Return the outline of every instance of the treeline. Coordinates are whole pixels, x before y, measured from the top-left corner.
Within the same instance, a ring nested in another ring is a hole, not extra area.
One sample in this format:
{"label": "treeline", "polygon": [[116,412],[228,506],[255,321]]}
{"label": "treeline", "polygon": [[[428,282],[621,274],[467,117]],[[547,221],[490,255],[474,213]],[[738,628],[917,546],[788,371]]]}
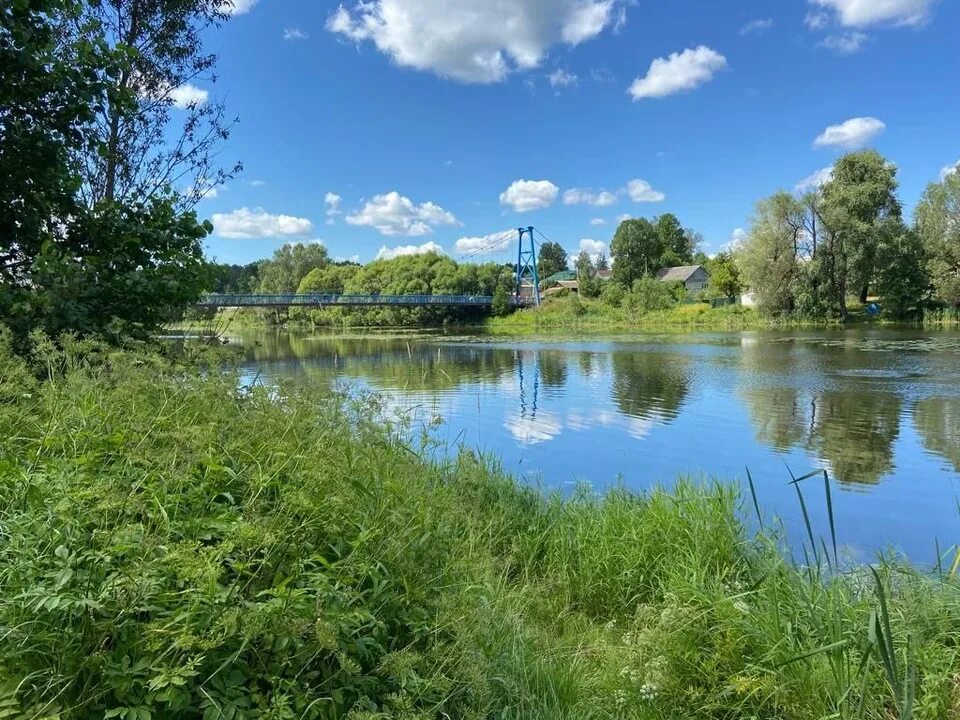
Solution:
{"label": "treeline", "polygon": [[[332,260],[324,246],[317,244],[290,244],[279,248],[270,259],[249,265],[214,265],[209,289],[214,292],[297,293],[380,295],[477,295],[494,297],[494,313],[508,313],[515,270],[511,264],[483,263],[458,263],[447,256],[431,253],[376,260],[365,265]],[[249,311],[272,324],[291,321],[319,326],[426,326],[479,319],[488,313],[485,309],[448,307],[398,308],[383,307],[366,308],[337,307],[325,309],[294,308],[289,311]]]}
{"label": "treeline", "polygon": [[195,202],[239,168],[221,169],[216,162],[216,145],[230,134],[222,105],[215,101],[174,106],[173,90],[213,68],[217,57],[202,50],[201,36],[229,18],[230,3],[188,0],[175,3],[134,0],[20,0],[0,4],[0,181],[0,316],[10,325],[19,347],[35,328],[56,336],[63,332],[120,336],[148,333],[182,312],[206,287],[208,270],[201,243],[212,227],[193,212]]}
{"label": "treeline", "polygon": [[861,151],[841,157],[833,168],[832,178],[818,188],[799,197],[784,191],[758,202],[747,239],[735,249],[736,262],[762,313],[773,316],[849,320],[851,300],[864,304],[876,298],[885,316],[897,319],[916,319],[931,311],[953,310],[960,306],[960,175],[955,173],[928,187],[916,210],[913,224],[907,223],[898,197],[897,168],[875,151]]}

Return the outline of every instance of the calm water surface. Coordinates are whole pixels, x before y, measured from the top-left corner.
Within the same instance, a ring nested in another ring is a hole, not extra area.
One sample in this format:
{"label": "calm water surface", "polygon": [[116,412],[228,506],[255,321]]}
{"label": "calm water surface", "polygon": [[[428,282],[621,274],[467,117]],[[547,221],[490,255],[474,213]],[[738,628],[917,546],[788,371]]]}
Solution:
{"label": "calm water surface", "polygon": [[[450,444],[460,443],[500,457],[505,468],[533,482],[564,491],[585,480],[600,488],[619,482],[638,489],[672,482],[680,474],[742,481],[749,466],[764,510],[782,518],[790,537],[799,538],[803,529],[787,466],[797,475],[825,467],[835,481],[834,499],[839,538],[853,557],[866,559],[890,545],[925,563],[933,561],[935,538],[944,549],[960,540],[960,334],[869,329],[849,331],[716,333],[575,339],[511,339],[420,335],[354,338],[258,333],[241,336],[249,372],[268,377],[311,375],[382,392],[391,408]],[[805,486],[813,522],[826,532],[822,482]]]}

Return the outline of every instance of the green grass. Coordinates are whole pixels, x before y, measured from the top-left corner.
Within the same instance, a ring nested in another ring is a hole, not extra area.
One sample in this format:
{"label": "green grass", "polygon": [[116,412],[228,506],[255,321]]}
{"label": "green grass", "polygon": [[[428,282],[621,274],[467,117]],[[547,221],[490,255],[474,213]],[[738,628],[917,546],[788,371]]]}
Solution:
{"label": "green grass", "polygon": [[[352,401],[312,385],[245,388],[213,358],[165,358],[69,342],[62,352],[41,343],[29,369],[0,347],[0,715],[4,718],[483,718],[797,719],[848,718],[941,720],[960,717],[960,594],[952,552],[931,576],[891,560],[878,563],[876,579],[867,568],[837,568],[830,529],[811,528],[810,564],[798,565],[782,556],[776,534],[750,532],[763,498],[743,504],[735,487],[680,482],[669,492],[580,492],[565,500],[522,486],[491,463],[464,451],[440,462],[404,428],[380,423],[376,398]],[[798,482],[801,493],[823,492],[817,477]]]}
{"label": "green grass", "polygon": [[545,300],[541,307],[519,310],[506,317],[489,319],[484,325],[488,331],[503,334],[520,334],[561,328],[586,330],[649,329],[702,329],[731,330],[772,327],[777,324],[752,310],[738,305],[712,309],[708,304],[698,303],[682,305],[667,309],[644,312],[631,310],[625,307],[613,307],[598,300],[563,297]]}

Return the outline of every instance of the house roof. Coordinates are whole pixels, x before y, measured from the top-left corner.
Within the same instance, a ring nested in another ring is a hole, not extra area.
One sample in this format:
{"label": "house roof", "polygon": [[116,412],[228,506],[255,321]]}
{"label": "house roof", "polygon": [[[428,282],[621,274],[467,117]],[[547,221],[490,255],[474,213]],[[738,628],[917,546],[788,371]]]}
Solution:
{"label": "house roof", "polygon": [[705,270],[702,265],[694,265],[692,266],[684,266],[665,268],[661,269],[657,274],[657,278],[662,281],[669,282],[679,281],[680,282],[686,282],[695,274],[697,270]]}

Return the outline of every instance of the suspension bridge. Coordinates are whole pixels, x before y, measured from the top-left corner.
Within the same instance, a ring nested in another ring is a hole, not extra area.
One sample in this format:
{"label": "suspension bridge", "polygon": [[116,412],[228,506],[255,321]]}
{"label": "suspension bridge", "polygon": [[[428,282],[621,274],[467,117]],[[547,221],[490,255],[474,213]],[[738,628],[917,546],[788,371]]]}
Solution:
{"label": "suspension bridge", "polygon": [[[476,295],[434,294],[426,295],[297,293],[273,294],[246,293],[242,294],[205,294],[195,306],[204,309],[227,308],[249,308],[253,307],[272,308],[306,307],[317,308],[342,306],[351,307],[374,307],[383,306],[406,307],[488,307],[493,304],[494,296]],[[518,242],[517,258],[513,289],[509,302],[516,307],[539,306],[541,300],[538,275],[535,233],[546,239],[536,228],[531,226],[505,232],[479,248],[461,256],[463,260],[504,249],[515,235]]]}

